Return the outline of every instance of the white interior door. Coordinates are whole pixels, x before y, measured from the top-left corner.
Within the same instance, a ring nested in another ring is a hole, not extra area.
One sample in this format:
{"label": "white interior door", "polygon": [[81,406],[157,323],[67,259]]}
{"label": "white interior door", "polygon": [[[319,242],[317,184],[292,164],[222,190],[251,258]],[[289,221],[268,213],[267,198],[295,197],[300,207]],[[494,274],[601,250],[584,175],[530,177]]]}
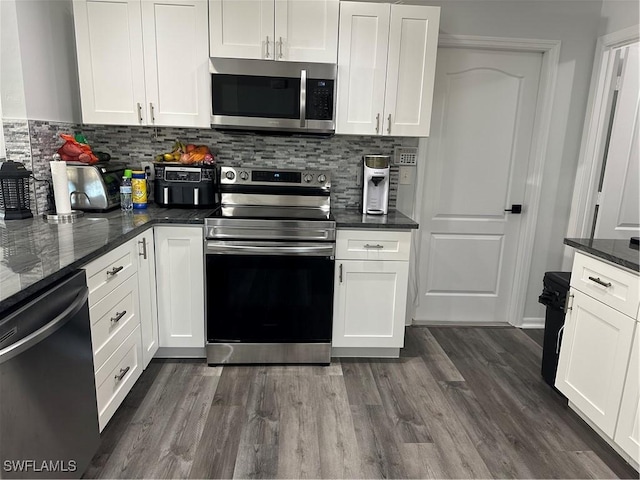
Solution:
{"label": "white interior door", "polygon": [[523,204],[535,115],[542,54],[529,52],[495,51],[461,48],[443,48],[438,51],[431,136],[428,145],[420,233],[420,256],[418,260],[419,297],[415,320],[434,322],[477,322],[508,323],[507,314],[512,295],[511,286],[514,278],[518,239],[522,217],[527,214],[527,205],[522,205],[522,215],[505,212],[513,204]]}
{"label": "white interior door", "polygon": [[595,238],[608,238],[627,239],[640,233],[640,156],[639,152],[640,94],[640,78],[639,43],[624,48],[624,62],[610,137],[602,187],[597,215]]}

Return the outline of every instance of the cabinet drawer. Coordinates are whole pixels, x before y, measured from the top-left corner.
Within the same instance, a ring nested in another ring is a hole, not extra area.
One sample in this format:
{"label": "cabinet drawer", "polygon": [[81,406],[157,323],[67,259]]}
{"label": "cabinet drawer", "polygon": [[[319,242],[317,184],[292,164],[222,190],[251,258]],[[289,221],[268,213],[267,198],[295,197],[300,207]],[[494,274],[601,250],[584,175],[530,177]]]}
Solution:
{"label": "cabinet drawer", "polygon": [[89,289],[89,305],[90,307],[96,303],[136,271],[137,265],[133,256],[133,250],[130,242],[128,242],[92,262],[85,267],[87,274],[87,281]]}
{"label": "cabinet drawer", "polygon": [[140,327],[136,326],[134,330],[118,348],[115,352],[96,373],[96,389],[100,431],[102,431],[141,374],[142,370],[142,353]]}
{"label": "cabinet drawer", "polygon": [[138,303],[138,292],[137,275],[132,275],[101,300],[90,308],[91,332],[94,357],[94,365],[96,372],[131,333],[140,322]]}
{"label": "cabinet drawer", "polygon": [[339,230],[337,233],[336,244],[336,259],[371,260],[409,260],[410,254],[411,232],[406,231],[354,230]]}
{"label": "cabinet drawer", "polygon": [[571,279],[571,286],[580,291],[631,317],[636,318],[640,301],[640,284],[638,275],[629,272],[589,256],[576,252],[573,267]]}

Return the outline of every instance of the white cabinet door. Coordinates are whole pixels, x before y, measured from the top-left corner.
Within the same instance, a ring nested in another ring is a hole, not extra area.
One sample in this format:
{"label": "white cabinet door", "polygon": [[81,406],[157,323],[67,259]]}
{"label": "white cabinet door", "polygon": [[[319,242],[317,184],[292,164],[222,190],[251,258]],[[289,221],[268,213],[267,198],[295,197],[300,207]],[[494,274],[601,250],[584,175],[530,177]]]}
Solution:
{"label": "white cabinet door", "polygon": [[274,0],[209,0],[210,57],[257,59],[274,59],[275,44],[274,35]]}
{"label": "white cabinet door", "polygon": [[142,22],[144,49],[147,108],[147,124],[159,126],[210,127],[210,76],[209,72],[207,4],[207,0],[144,0],[142,4]]}
{"label": "white cabinet door", "polygon": [[83,123],[134,125],[146,124],[144,109],[146,103],[142,40],[140,0],[74,0],[73,5],[78,63],[79,80],[82,104]]}
{"label": "white cabinet door", "polygon": [[618,445],[638,463],[640,460],[640,329],[637,325],[635,333],[630,359],[629,367],[623,393],[621,405],[614,440]]}
{"label": "white cabinet door", "polygon": [[283,61],[329,63],[336,63],[338,44],[338,34],[339,0],[275,0],[275,60]]}
{"label": "white cabinet door", "polygon": [[383,134],[397,136],[429,136],[434,83],[439,26],[440,7],[432,7],[400,5],[391,6],[386,91],[384,106],[384,125]]}
{"label": "white cabinet door", "polygon": [[571,308],[566,317],[555,386],[582,412],[609,437],[613,438],[632,342],[635,320],[572,288],[570,292],[573,296]]}
{"label": "white cabinet door", "polygon": [[203,231],[202,227],[181,227],[159,226],[155,228],[156,265],[158,307],[159,347],[205,347],[204,330],[205,321],[204,312],[204,288]]}
{"label": "white cabinet door", "polygon": [[338,55],[338,70],[336,132],[342,134],[356,134],[373,135],[382,133],[382,128],[386,75],[390,9],[390,4],[381,4],[350,2],[342,2],[340,9],[340,41]]}
{"label": "white cabinet door", "polygon": [[138,275],[137,273],[139,297],[141,333],[142,339],[142,350],[143,368],[146,368],[156,352],[158,348],[158,327],[155,260],[155,255],[153,229],[149,229],[135,239],[134,247],[138,263]]}
{"label": "white cabinet door", "polygon": [[332,347],[388,347],[399,348],[404,345],[404,333],[408,272],[408,262],[398,261],[344,261],[336,260]]}

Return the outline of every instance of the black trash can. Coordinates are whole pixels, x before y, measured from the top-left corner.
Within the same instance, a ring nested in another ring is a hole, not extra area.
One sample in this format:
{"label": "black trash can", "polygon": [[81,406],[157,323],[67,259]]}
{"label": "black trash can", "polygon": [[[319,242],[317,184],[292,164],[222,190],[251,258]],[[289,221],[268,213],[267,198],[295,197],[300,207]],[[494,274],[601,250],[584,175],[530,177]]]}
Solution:
{"label": "black trash can", "polygon": [[544,276],[543,285],[543,291],[539,298],[539,302],[547,307],[546,312],[543,345],[543,352],[541,373],[545,381],[555,389],[555,381],[558,363],[560,345],[561,341],[561,332],[565,319],[565,309],[566,299],[570,286],[570,280],[571,272],[546,272]]}

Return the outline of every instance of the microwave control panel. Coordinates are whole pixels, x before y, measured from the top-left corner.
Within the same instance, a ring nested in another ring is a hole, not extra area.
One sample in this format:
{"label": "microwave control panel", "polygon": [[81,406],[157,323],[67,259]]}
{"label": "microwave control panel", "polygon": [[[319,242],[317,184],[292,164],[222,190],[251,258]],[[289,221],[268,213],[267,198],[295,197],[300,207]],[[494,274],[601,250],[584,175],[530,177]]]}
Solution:
{"label": "microwave control panel", "polygon": [[306,118],[310,120],[333,120],[334,98],[334,80],[329,80],[307,79],[306,115]]}

